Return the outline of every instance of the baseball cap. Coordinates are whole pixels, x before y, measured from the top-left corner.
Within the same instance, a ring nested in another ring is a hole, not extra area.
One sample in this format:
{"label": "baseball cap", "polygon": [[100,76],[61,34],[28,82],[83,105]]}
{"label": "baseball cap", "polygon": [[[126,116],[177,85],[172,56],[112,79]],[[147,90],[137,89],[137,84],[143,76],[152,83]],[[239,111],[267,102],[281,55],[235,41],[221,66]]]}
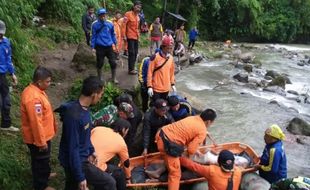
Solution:
{"label": "baseball cap", "polygon": [[172,107],[177,105],[179,102],[179,98],[178,100],[177,96],[169,96],[168,98],[168,102],[169,106],[173,106]]}
{"label": "baseball cap", "polygon": [[234,165],[234,161],[235,159],[233,153],[227,150],[222,150],[219,155],[218,159],[218,163],[223,169],[228,170],[232,170]]}
{"label": "baseball cap", "polygon": [[0,21],[0,34],[3,34],[4,35],[6,31],[6,27],[5,24],[1,19]]}
{"label": "baseball cap", "polygon": [[107,13],[106,9],[102,8],[100,8],[97,13],[99,15],[106,14]]}
{"label": "baseball cap", "polygon": [[163,99],[157,99],[155,102],[154,107],[155,105],[155,108],[163,110],[167,110],[168,109],[167,102]]}
{"label": "baseball cap", "polygon": [[122,112],[126,113],[127,117],[130,118],[134,118],[133,108],[130,104],[125,102],[121,102],[118,108],[119,111],[124,111]]}

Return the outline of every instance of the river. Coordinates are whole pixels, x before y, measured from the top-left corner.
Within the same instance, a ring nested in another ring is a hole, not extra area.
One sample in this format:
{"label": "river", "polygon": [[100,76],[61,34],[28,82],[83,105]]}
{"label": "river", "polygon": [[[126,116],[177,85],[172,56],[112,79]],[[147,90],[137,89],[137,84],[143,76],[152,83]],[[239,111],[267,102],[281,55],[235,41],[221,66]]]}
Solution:
{"label": "river", "polygon": [[[212,126],[209,131],[218,143],[237,141],[248,144],[260,155],[265,145],[263,137],[265,129],[272,124],[278,124],[284,131],[288,138],[284,142],[288,163],[288,176],[293,177],[299,175],[310,177],[310,146],[302,145],[297,143],[295,136],[290,134],[286,129],[288,122],[293,118],[298,116],[309,121],[310,109],[310,104],[298,103],[294,100],[290,100],[280,95],[274,93],[262,91],[261,89],[252,89],[233,81],[232,76],[240,71],[230,64],[230,60],[218,59],[219,60],[206,61],[184,69],[177,75],[176,80],[178,90],[188,95],[191,99],[195,99],[195,104],[205,108],[212,108],[217,111],[218,117]],[[310,86],[310,66],[306,66],[302,67],[297,65],[297,60],[286,58],[280,53],[264,51],[253,52],[260,58],[262,65],[262,69],[270,69],[287,74],[292,82],[292,85],[286,85],[286,90],[294,90],[300,93],[306,93]],[[310,55],[310,46],[279,46],[275,48],[286,48],[299,53]],[[275,100],[280,104],[269,104],[270,100]],[[256,45],[261,47],[265,45]],[[221,84],[218,88],[218,84]]]}

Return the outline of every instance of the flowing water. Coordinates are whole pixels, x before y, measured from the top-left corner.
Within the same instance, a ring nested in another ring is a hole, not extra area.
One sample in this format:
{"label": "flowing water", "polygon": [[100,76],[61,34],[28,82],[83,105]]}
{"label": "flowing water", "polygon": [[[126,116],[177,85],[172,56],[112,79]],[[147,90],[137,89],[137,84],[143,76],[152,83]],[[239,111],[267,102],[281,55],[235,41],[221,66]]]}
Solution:
{"label": "flowing water", "polygon": [[[217,111],[218,117],[215,122],[209,130],[218,143],[237,141],[249,144],[260,156],[265,145],[263,138],[265,129],[274,123],[279,125],[284,131],[288,138],[284,142],[288,163],[288,176],[291,177],[299,175],[310,176],[310,146],[303,145],[296,143],[294,135],[289,134],[285,128],[290,120],[297,116],[301,117],[309,121],[310,109],[310,104],[298,103],[293,100],[289,100],[282,96],[272,93],[263,91],[259,89],[251,89],[243,85],[232,80],[232,76],[240,71],[229,64],[229,60],[219,60],[215,61],[207,61],[203,63],[197,64],[181,71],[177,76],[177,84],[178,90],[183,92],[192,99],[200,100],[194,103],[206,108],[212,108]],[[293,85],[286,85],[286,90],[291,89],[301,93],[306,93],[310,86],[310,66],[306,66],[302,67],[298,66],[296,61],[285,58],[279,53],[269,53],[265,51],[260,51],[255,56],[259,56],[262,62],[262,69],[274,70],[280,73],[287,73]],[[310,50],[310,46],[304,47],[289,47],[296,51],[304,51]],[[280,104],[269,104],[270,100],[275,100]]]}

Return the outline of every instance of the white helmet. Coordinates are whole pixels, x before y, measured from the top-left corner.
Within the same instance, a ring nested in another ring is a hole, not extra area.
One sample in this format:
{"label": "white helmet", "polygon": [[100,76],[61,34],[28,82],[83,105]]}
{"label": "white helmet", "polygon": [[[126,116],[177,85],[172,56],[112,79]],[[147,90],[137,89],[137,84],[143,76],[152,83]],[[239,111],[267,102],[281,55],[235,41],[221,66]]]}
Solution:
{"label": "white helmet", "polygon": [[5,24],[1,19],[0,21],[0,34],[3,34],[4,35],[6,31],[6,27]]}

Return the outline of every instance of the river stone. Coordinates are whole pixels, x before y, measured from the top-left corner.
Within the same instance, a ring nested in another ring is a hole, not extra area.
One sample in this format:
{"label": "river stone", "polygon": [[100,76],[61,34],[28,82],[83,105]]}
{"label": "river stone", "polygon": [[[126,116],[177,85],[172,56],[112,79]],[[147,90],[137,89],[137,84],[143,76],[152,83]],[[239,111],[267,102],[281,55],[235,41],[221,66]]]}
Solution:
{"label": "river stone", "polygon": [[310,64],[310,58],[308,61],[308,64]]}
{"label": "river stone", "polygon": [[303,120],[297,117],[296,117],[292,119],[287,127],[287,130],[292,133],[296,135],[301,135],[310,136],[310,124]]}
{"label": "river stone", "polygon": [[243,69],[244,65],[244,63],[238,61],[236,65],[235,63],[235,68],[242,69]]}
{"label": "river stone", "polygon": [[299,95],[297,91],[291,90],[286,91],[291,94],[297,95],[298,96]]}
{"label": "river stone", "polygon": [[241,183],[240,185],[240,189],[243,190],[269,190],[270,188],[270,183],[258,175],[259,174],[253,173],[245,173],[242,177]]}
{"label": "river stone", "polygon": [[237,58],[241,55],[242,51],[240,49],[236,49],[232,51],[232,55]]}
{"label": "river stone", "polygon": [[245,64],[243,67],[243,69],[249,73],[253,71],[253,66],[250,64]]}
{"label": "river stone", "polygon": [[296,142],[303,145],[308,145],[309,147],[310,143],[310,138],[305,136],[301,136],[296,138]]}
{"label": "river stone", "polygon": [[306,59],[310,59],[310,56],[309,55],[305,55],[304,58]]}
{"label": "river stone", "polygon": [[276,77],[281,75],[275,71],[271,70],[267,70],[267,74],[266,72],[265,77],[268,76],[273,77],[271,78],[276,78]]}
{"label": "river stone", "polygon": [[249,52],[241,54],[240,53],[239,58],[240,60],[245,63],[251,63],[255,57],[252,52]]}
{"label": "river stone", "polygon": [[280,75],[283,77],[287,85],[288,84],[292,84],[291,79],[290,81],[289,77],[285,74]]}
{"label": "river stone", "polygon": [[73,67],[75,67],[79,70],[79,65],[83,64],[87,65],[91,65],[95,66],[96,64],[96,56],[94,56],[90,47],[83,43],[80,43],[78,47],[77,51],[74,56],[72,61],[73,63]]}
{"label": "river stone", "polygon": [[248,74],[244,73],[239,73],[235,75],[232,77],[240,82],[247,83],[248,83]]}
{"label": "river stone", "polygon": [[303,62],[298,62],[297,65],[300,66],[304,66],[306,64]]}
{"label": "river stone", "polygon": [[284,90],[285,88],[285,86],[286,82],[284,77],[282,76],[278,76],[272,80],[269,84],[269,86],[279,86],[283,88]]}
{"label": "river stone", "polygon": [[206,182],[198,182],[200,183],[196,183],[192,186],[191,190],[208,190],[208,183]]}
{"label": "river stone", "polygon": [[263,91],[266,91],[276,93],[283,96],[286,96],[286,93],[284,89],[278,86],[268,86],[264,88]]}
{"label": "river stone", "polygon": [[272,80],[273,78],[270,76],[265,76],[264,79],[268,80]]}

